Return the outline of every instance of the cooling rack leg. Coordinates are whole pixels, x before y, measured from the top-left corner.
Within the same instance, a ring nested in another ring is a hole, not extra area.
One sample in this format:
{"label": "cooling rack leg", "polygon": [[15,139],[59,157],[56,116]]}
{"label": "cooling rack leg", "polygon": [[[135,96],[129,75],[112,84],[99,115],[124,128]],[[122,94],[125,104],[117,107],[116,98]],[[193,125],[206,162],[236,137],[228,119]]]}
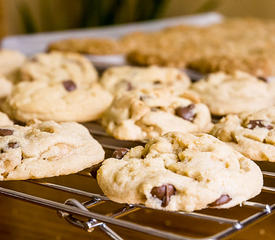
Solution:
{"label": "cooling rack leg", "polygon": [[[124,240],[120,236],[104,223],[103,222],[99,222],[95,219],[91,219],[87,222],[85,222],[72,216],[73,215],[63,211],[57,211],[59,216],[60,216],[66,220],[66,221],[74,226],[81,228],[89,232],[91,232],[95,229],[94,228],[98,227],[111,238],[114,240]],[[90,211],[77,200],[75,199],[69,199],[65,201],[65,204],[68,205],[73,206],[85,211]],[[97,202],[95,199],[95,203]]]}

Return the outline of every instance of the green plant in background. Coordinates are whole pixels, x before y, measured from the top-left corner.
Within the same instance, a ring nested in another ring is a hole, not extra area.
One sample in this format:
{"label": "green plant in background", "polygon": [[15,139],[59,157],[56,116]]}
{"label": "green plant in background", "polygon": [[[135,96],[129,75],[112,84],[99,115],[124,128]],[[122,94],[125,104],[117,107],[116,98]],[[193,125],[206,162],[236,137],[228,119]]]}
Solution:
{"label": "green plant in background", "polygon": [[[36,0],[28,1],[16,0],[17,9],[23,26],[26,33],[32,33],[40,31],[50,31],[74,28],[82,28],[115,24],[137,21],[141,21],[163,17],[162,16],[170,0],[80,0],[76,1],[60,0],[51,1],[47,0]],[[36,8],[34,9],[33,3],[35,3]]]}
{"label": "green plant in background", "polygon": [[[132,22],[149,20],[163,17],[171,4],[177,4],[177,0],[76,0],[14,0],[17,8],[24,32],[29,33],[44,31],[52,31],[66,29],[83,28]],[[221,0],[201,0],[197,3],[198,6],[193,13],[198,13],[216,10]],[[190,1],[185,1],[187,6]]]}
{"label": "green plant in background", "polygon": [[221,2],[221,0],[208,0],[204,2],[203,1],[202,5],[197,8],[194,12],[195,13],[200,13],[207,12],[211,11],[216,10]]}
{"label": "green plant in background", "polygon": [[82,17],[79,26],[82,27],[98,26],[129,22],[136,21],[142,21],[157,18],[161,16],[169,0],[115,0],[109,1],[87,0],[81,0],[82,10]]}
{"label": "green plant in background", "polygon": [[35,21],[32,14],[30,9],[29,6],[20,2],[18,3],[16,3],[17,9],[19,13],[19,15],[21,19],[22,24],[26,33],[32,33],[37,32],[37,27],[35,23]]}

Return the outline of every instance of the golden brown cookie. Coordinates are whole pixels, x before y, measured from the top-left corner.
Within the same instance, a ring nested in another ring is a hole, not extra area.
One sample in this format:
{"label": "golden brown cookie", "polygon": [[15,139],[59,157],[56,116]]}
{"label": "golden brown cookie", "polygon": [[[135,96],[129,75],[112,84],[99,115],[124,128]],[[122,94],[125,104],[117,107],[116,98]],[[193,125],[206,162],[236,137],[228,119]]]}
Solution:
{"label": "golden brown cookie", "polygon": [[54,51],[76,52],[85,54],[102,55],[106,55],[119,54],[124,53],[125,49],[121,47],[119,43],[116,40],[104,38],[100,39],[101,38],[73,38],[69,39],[65,39],[54,42],[53,42],[48,46],[48,50],[51,51],[56,50]]}

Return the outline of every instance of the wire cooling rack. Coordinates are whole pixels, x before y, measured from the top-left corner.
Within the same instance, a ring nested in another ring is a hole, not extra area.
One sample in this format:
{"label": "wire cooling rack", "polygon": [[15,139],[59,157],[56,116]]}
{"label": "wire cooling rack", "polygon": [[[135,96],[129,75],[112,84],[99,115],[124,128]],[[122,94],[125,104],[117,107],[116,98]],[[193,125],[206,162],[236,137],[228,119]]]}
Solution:
{"label": "wire cooling rack", "polygon": [[[230,209],[222,210],[212,209],[189,213],[180,211],[176,212],[171,212],[149,209],[142,205],[115,204],[109,212],[105,213],[100,213],[94,210],[99,205],[104,208],[105,205],[112,202],[106,197],[100,194],[86,191],[59,184],[38,180],[30,180],[24,181],[24,183],[37,185],[41,188],[49,188],[68,193],[75,197],[76,196],[88,198],[90,200],[82,202],[75,198],[71,198],[65,201],[65,203],[51,200],[11,189],[6,187],[0,187],[0,194],[22,200],[45,207],[57,210],[58,215],[74,226],[92,233],[95,228],[98,228],[105,233],[112,239],[119,240],[123,239],[120,235],[113,230],[113,226],[118,226],[127,229],[143,233],[164,239],[182,240],[205,239],[221,239],[229,236],[269,216],[275,212],[275,202],[274,195],[275,191],[274,182],[275,175],[273,165],[268,166],[262,165],[265,185],[262,189],[262,193],[254,200],[245,202],[240,206]],[[192,221],[203,221],[205,226],[210,226],[214,230],[213,234],[207,235],[203,235],[189,232],[186,234],[183,232],[179,233],[174,231],[170,224],[166,224],[166,228],[159,228],[155,225],[151,226],[142,223],[144,219],[138,219],[138,221],[132,221],[130,215],[146,210],[151,214],[157,213],[161,215],[161,221],[166,222],[173,221],[181,221],[183,224]],[[128,142],[115,140],[109,137],[101,128],[98,124],[94,123],[85,124],[96,139],[101,142],[107,153],[121,147],[133,147],[139,143],[133,142]],[[91,181],[92,176],[88,170],[75,175],[78,177],[84,177]],[[270,171],[265,171],[266,167]],[[267,194],[268,196],[262,196]]]}

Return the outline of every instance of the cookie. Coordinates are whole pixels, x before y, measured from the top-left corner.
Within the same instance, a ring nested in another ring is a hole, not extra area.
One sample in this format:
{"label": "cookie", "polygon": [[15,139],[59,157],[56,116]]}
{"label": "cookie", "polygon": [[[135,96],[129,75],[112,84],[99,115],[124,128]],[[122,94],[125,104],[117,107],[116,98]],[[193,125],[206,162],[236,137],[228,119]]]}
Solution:
{"label": "cookie", "polygon": [[191,95],[186,93],[180,94],[176,94],[172,91],[165,89],[142,89],[140,90],[130,91],[115,97],[110,107],[107,109],[102,118],[102,124],[106,129],[106,131],[117,139],[128,140],[144,140],[159,136],[171,131],[190,132],[207,131],[211,124],[211,118],[210,113],[206,105],[200,103]]}
{"label": "cookie", "polygon": [[138,146],[127,152],[123,150],[122,154],[118,154],[118,149],[114,155],[114,158],[110,158],[104,161],[97,173],[97,177],[98,183],[105,195],[112,200],[120,203],[139,204],[143,204],[147,207],[166,210],[178,211],[180,210],[189,212],[209,207],[218,208],[229,208],[237,205],[259,194],[263,185],[263,177],[259,167],[255,163],[216,138],[207,134],[194,134],[170,133],[156,139],[152,140],[144,147]]}
{"label": "cookie", "polygon": [[254,77],[244,72],[237,71],[232,74],[227,74],[220,72],[211,74],[204,79],[198,82],[193,84],[191,88],[196,92],[197,92],[203,103],[205,103],[209,108],[212,114],[217,115],[235,114],[240,113],[244,111],[255,111],[273,105],[274,92],[272,94],[271,85],[267,82],[262,80]]}
{"label": "cookie", "polygon": [[69,39],[64,39],[53,42],[48,46],[48,50],[51,51],[73,52],[81,53],[85,54],[102,55],[108,55],[119,54],[123,53],[125,49],[121,47],[119,43],[116,40],[104,38],[73,38]]}
{"label": "cookie", "polygon": [[136,40],[141,42],[136,43],[136,48],[132,48],[127,54],[127,58],[130,63],[137,65],[146,66],[150,65],[169,66],[183,68],[185,67],[187,62],[195,58],[200,56],[204,50],[203,48],[200,48],[202,39],[201,34],[200,36],[201,29],[197,27],[191,27],[183,26],[181,30],[177,30],[165,29],[159,32],[148,33],[138,40]]}
{"label": "cookie", "polygon": [[248,54],[239,55],[241,54],[235,55],[230,55],[225,53],[225,54],[214,55],[204,56],[199,58],[192,61],[187,64],[187,68],[192,69],[204,74],[215,72],[222,71],[229,73],[232,73],[237,70],[243,71],[256,76],[262,77],[275,76],[275,55],[267,53],[256,53],[248,57]]}
{"label": "cookie", "polygon": [[26,59],[24,55],[19,52],[13,50],[1,49],[0,52],[0,74],[3,75],[13,78],[17,71],[19,69]]}
{"label": "cookie", "polygon": [[47,122],[37,122],[25,127],[16,125],[7,127],[7,126],[0,128],[0,145],[1,151],[0,156],[0,180],[19,180],[50,177],[75,173],[89,167],[102,161],[104,157],[104,151],[99,143],[91,136],[86,128],[79,124],[72,122],[58,124],[52,121]]}
{"label": "cookie", "polygon": [[103,113],[110,104],[112,100],[112,95],[101,87],[98,83],[80,83],[69,80],[53,82],[40,80],[32,82],[26,81],[21,82],[14,87],[12,92],[8,97],[3,104],[2,109],[12,118],[22,122],[26,122],[33,119],[46,120],[52,120],[60,122],[67,121],[75,121],[80,122],[91,121],[100,118]]}
{"label": "cookie", "polygon": [[188,88],[190,84],[190,80],[185,73],[177,69],[173,68],[163,68],[155,66],[147,67],[139,67],[124,66],[120,67],[114,67],[110,68],[104,72],[102,77],[101,82],[105,89],[109,90],[113,94],[117,94],[132,90],[144,88],[150,89],[167,88],[171,88],[182,92]]}
{"label": "cookie", "polygon": [[0,126],[6,126],[13,125],[13,123],[5,113],[0,112]]}
{"label": "cookie", "polygon": [[243,113],[239,115],[229,115],[223,118],[215,125],[211,131],[211,134],[228,143],[233,147],[244,155],[253,160],[260,161],[268,161],[275,162],[275,107],[273,106],[256,112],[248,113]]}
{"label": "cookie", "polygon": [[21,81],[38,81],[57,82],[61,82],[71,80],[76,83],[88,82],[89,83],[97,81],[98,76],[96,71],[93,65],[84,57],[79,54],[73,53],[52,52],[50,53],[41,53],[36,55],[25,63],[21,68]]}
{"label": "cookie", "polygon": [[0,76],[0,98],[1,98],[5,97],[11,93],[12,89],[12,84],[9,80],[8,81],[6,77],[2,76]]}
{"label": "cookie", "polygon": [[[203,73],[221,71],[232,72],[236,70],[246,71],[257,76],[267,76],[274,75],[275,71],[273,66],[275,62],[275,55],[273,50],[275,46],[275,39],[269,34],[275,31],[275,21],[254,19],[247,19],[231,19],[218,24],[211,25],[207,27],[197,27],[177,26],[159,31],[161,32],[144,34],[145,36],[137,38],[136,48],[132,48],[128,55],[129,62],[140,65],[150,65],[154,64],[164,66],[188,67]],[[132,41],[135,41],[135,35],[132,35]],[[128,38],[128,42],[130,42],[131,37],[131,34]]]}

